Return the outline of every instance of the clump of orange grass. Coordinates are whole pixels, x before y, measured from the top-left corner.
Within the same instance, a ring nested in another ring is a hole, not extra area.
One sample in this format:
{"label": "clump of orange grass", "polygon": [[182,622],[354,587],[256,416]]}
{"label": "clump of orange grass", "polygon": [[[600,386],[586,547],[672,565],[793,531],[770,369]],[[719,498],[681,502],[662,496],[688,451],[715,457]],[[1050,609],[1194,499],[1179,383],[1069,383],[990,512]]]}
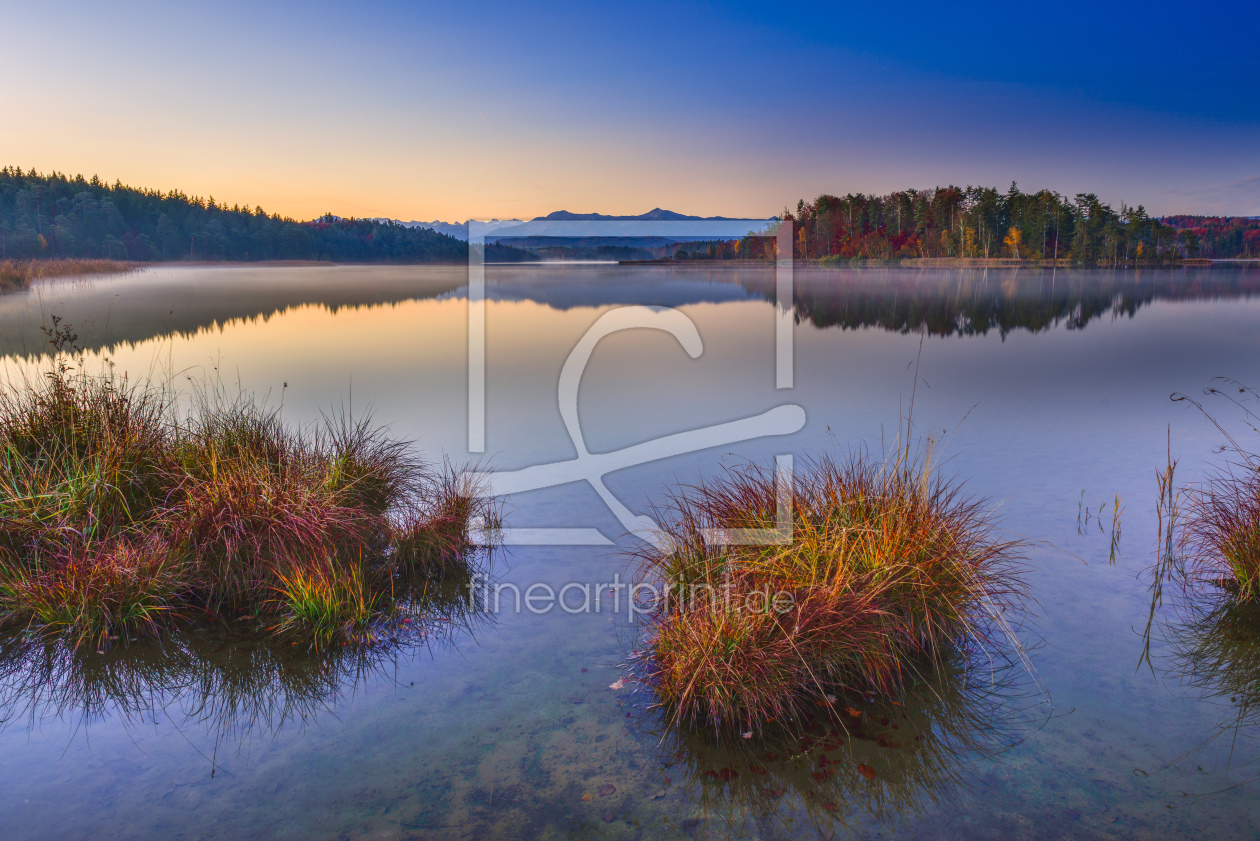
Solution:
{"label": "clump of orange grass", "polygon": [[451,465],[435,471],[414,456],[410,447],[364,421],[331,415],[320,429],[294,429],[283,422],[278,412],[248,398],[203,394],[186,417],[176,416],[172,395],[160,388],[135,386],[109,373],[90,377],[62,351],[74,334],[57,322],[48,332],[59,353],[45,377],[0,391],[0,623],[21,624],[47,632],[67,632],[80,643],[153,632],[176,619],[198,615],[249,612],[277,631],[305,633],[321,644],[341,636],[371,637],[367,626],[390,619],[397,578],[447,572],[477,556],[472,530],[481,520],[490,535],[498,518],[498,504],[461,483]]}
{"label": "clump of orange grass", "polygon": [[[720,479],[677,491],[666,507],[661,546],[639,552],[643,578],[655,585],[659,596],[650,631],[649,678],[677,721],[705,722],[719,727],[758,728],[768,719],[784,720],[840,687],[896,696],[907,682],[964,639],[985,642],[995,627],[1004,628],[1003,611],[1023,604],[1025,589],[1018,560],[1022,543],[1002,537],[988,508],[932,469],[929,452],[917,460],[907,454],[894,463],[881,463],[860,452],[841,459],[827,454],[811,461],[783,488],[772,469],[751,465],[727,471]],[[775,529],[779,494],[784,494],[793,527],[790,542],[779,545],[722,545],[720,536],[734,529]]]}

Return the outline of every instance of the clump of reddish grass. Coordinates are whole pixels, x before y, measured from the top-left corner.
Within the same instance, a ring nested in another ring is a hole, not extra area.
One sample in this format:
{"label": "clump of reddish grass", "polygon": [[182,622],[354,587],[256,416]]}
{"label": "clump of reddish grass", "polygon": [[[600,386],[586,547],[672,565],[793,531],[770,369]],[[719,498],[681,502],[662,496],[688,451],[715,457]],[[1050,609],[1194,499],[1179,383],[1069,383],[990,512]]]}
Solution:
{"label": "clump of reddish grass", "polygon": [[421,503],[399,512],[390,522],[391,545],[397,554],[397,564],[406,569],[445,569],[460,562],[475,546],[473,527],[491,540],[501,524],[501,517],[497,506],[483,504],[484,496],[448,464],[442,472],[430,483]]}
{"label": "clump of reddish grass", "polygon": [[1260,470],[1247,471],[1218,473],[1190,489],[1182,539],[1190,563],[1188,571],[1196,578],[1232,591],[1240,601],[1260,600]]}
{"label": "clump of reddish grass", "polygon": [[[1179,577],[1184,589],[1203,582],[1225,589],[1241,602],[1260,601],[1260,457],[1248,450],[1202,403],[1177,393],[1172,399],[1193,405],[1220,431],[1228,443],[1220,451],[1228,453],[1232,459],[1202,480],[1178,489],[1172,484],[1176,464],[1171,458],[1161,481],[1161,509],[1180,503],[1180,512],[1160,521],[1163,555],[1156,571],[1156,589],[1165,577]],[[1260,431],[1260,417],[1245,402],[1260,400],[1260,394],[1229,378],[1216,378],[1217,385],[1204,389],[1207,395],[1226,399],[1242,412],[1242,423],[1253,431]]]}
{"label": "clump of reddish grass", "polygon": [[102,648],[121,633],[155,632],[175,619],[185,583],[177,555],[163,538],[152,535],[133,541],[114,538],[91,542],[76,540],[38,545],[23,562],[0,564],[0,600],[11,617],[72,637],[76,645],[90,643]]}
{"label": "clump of reddish grass", "polygon": [[82,377],[59,356],[56,368],[48,373],[44,381],[0,391],[0,532],[11,549],[33,535],[71,530],[87,538],[117,532],[145,531],[145,523],[165,501],[171,432],[164,422],[167,406],[160,393],[132,388],[123,379]]}
{"label": "clump of reddish grass", "polygon": [[256,601],[267,596],[278,583],[278,574],[362,543],[382,528],[382,515],[354,497],[352,483],[336,467],[345,458],[338,448],[287,429],[276,411],[266,409],[247,399],[225,406],[204,404],[180,431],[175,453],[181,469],[164,516],[187,556],[209,604]]}
{"label": "clump of reddish grass", "polygon": [[768,718],[780,718],[841,685],[895,696],[931,660],[964,639],[983,639],[993,625],[989,619],[1023,602],[1024,587],[1016,559],[1021,543],[999,537],[993,519],[981,502],[963,496],[960,487],[932,471],[928,457],[883,465],[860,453],[841,460],[826,455],[808,463],[785,491],[794,531],[788,545],[720,545],[718,533],[747,529],[775,529],[778,504],[775,471],[753,465],[730,471],[718,480],[680,491],[669,502],[661,549],[640,552],[643,576],[661,593],[651,631],[649,678],[677,720],[705,721],[718,726],[758,727]]}
{"label": "clump of reddish grass", "polygon": [[[658,694],[673,708],[677,719],[757,728],[767,719],[784,720],[791,717],[810,689],[820,689],[841,663],[856,673],[865,667],[869,674],[885,680],[888,666],[883,648],[878,644],[886,620],[871,592],[798,588],[786,610],[748,608],[748,594],[760,591],[732,587],[732,606],[705,601],[661,614],[653,630],[651,671]],[[786,593],[790,582],[780,581],[777,593]]]}
{"label": "clump of reddish grass", "polygon": [[59,353],[46,377],[0,392],[0,622],[22,623],[51,632],[68,631],[79,639],[155,632],[163,620],[197,610],[213,613],[243,610],[273,618],[272,628],[290,633],[303,628],[318,642],[361,632],[371,620],[385,618],[398,575],[468,564],[477,551],[471,528],[479,520],[497,521],[497,503],[463,487],[450,465],[436,472],[417,459],[407,445],[366,422],[333,415],[317,430],[291,429],[276,412],[250,399],[203,393],[186,419],[175,416],[172,396],[162,389],[134,386],[109,374],[89,377],[61,351],[76,337],[56,322],[48,332]]}

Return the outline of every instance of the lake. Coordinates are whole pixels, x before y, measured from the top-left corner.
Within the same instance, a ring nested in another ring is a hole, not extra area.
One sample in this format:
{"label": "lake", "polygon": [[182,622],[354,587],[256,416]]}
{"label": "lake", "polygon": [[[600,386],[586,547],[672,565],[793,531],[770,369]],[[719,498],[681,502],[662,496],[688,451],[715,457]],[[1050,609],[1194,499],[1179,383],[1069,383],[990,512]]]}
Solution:
{"label": "lake", "polygon": [[[986,668],[939,675],[914,689],[903,707],[877,707],[904,734],[896,748],[857,739],[831,749],[836,775],[817,781],[811,759],[792,759],[795,731],[736,746],[670,730],[631,672],[644,627],[607,586],[632,576],[635,538],[591,482],[582,481],[518,491],[505,500],[511,544],[486,562],[495,585],[539,592],[604,593],[601,610],[489,608],[449,596],[422,635],[381,649],[295,657],[280,644],[212,627],[78,657],[10,635],[0,646],[0,817],[6,839],[876,837],[919,838],[1255,837],[1260,830],[1259,727],[1247,698],[1203,677],[1195,646],[1167,608],[1157,614],[1149,663],[1141,663],[1157,540],[1157,475],[1172,454],[1187,480],[1217,464],[1221,433],[1173,393],[1198,396],[1219,375],[1260,386],[1260,268],[1241,265],[1152,270],[797,268],[792,302],[778,302],[771,267],[540,265],[485,267],[484,452],[470,452],[468,276],[462,267],[162,267],[118,277],[47,282],[0,298],[0,348],[8,381],[37,376],[50,364],[40,327],[56,314],[77,331],[89,371],[104,366],[190,394],[199,387],[261,394],[298,425],[344,407],[412,440],[427,459],[507,471],[573,460],[577,452],[556,392],[566,360],[593,324],[618,307],[673,307],[695,328],[703,350],[693,359],[675,336],[642,326],[608,334],[589,355],[575,403],[581,442],[593,455],[799,406],[805,422],[768,435],[620,463],[603,477],[604,491],[634,517],[651,516],[667,491],[743,462],[856,450],[886,452],[912,403],[915,434],[936,438],[944,470],[996,507],[1004,529],[1028,540],[1027,575],[1036,608],[1015,621],[1022,650]],[[776,317],[792,322],[790,389],[776,355]],[[1113,564],[1111,535],[1117,496],[1122,533]]]}

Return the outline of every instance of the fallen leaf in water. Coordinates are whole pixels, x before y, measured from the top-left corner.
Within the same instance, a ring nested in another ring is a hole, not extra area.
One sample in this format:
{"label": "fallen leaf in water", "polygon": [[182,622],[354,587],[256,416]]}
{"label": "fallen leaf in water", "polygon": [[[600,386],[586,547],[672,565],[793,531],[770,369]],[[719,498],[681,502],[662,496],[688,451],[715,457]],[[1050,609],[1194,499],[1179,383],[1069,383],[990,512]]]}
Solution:
{"label": "fallen leaf in water", "polygon": [[824,808],[830,811],[835,812],[837,808],[834,803],[830,802],[826,802],[822,804]]}
{"label": "fallen leaf in water", "polygon": [[759,775],[764,775],[768,773],[767,769],[762,766],[753,764],[749,766],[749,770],[753,773]]}
{"label": "fallen leaf in water", "polygon": [[769,791],[769,795],[774,798],[779,798],[784,794],[784,790],[778,789],[774,789]]}
{"label": "fallen leaf in water", "polygon": [[817,772],[810,773],[814,780],[820,781],[824,780],[830,777],[833,773],[829,770],[825,769],[824,770]]}
{"label": "fallen leaf in water", "polygon": [[868,779],[874,779],[876,775],[875,770],[869,766],[862,764],[858,767],[859,774]]}
{"label": "fallen leaf in water", "polygon": [[753,731],[749,731],[744,733],[743,732],[742,737],[745,739],[751,739],[753,735]]}
{"label": "fallen leaf in water", "polygon": [[885,727],[889,726],[890,723],[889,719],[885,718],[881,718],[880,721],[880,725]]}
{"label": "fallen leaf in water", "polygon": [[732,768],[723,768],[718,773],[718,774],[722,780],[728,782],[738,777],[739,773]]}
{"label": "fallen leaf in water", "polygon": [[622,690],[625,686],[625,680],[620,678],[612,684],[609,685],[609,688],[613,690]]}
{"label": "fallen leaf in water", "polygon": [[580,799],[584,802],[590,802],[594,797],[589,793],[584,793]]}
{"label": "fallen leaf in water", "polygon": [[598,793],[601,797],[610,795],[615,793],[616,789],[614,785],[610,784],[606,784],[599,789]]}
{"label": "fallen leaf in water", "polygon": [[764,756],[765,761],[771,762],[776,760],[777,757],[775,753],[766,753]]}
{"label": "fallen leaf in water", "polygon": [[861,717],[861,712],[857,710],[851,706],[847,706],[844,710],[850,717],[857,718]]}
{"label": "fallen leaf in water", "polygon": [[670,784],[672,782],[671,778],[667,775],[663,778],[666,784]]}

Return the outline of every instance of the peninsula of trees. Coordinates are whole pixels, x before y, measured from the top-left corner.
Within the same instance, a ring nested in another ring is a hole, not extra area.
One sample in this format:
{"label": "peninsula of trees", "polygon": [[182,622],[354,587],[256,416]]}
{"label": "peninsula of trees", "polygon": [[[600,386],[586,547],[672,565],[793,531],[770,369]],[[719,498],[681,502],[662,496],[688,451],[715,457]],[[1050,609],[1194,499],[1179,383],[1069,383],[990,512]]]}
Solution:
{"label": "peninsula of trees", "polygon": [[1006,193],[987,187],[951,187],[895,192],[884,196],[850,195],[842,197],[821,195],[811,203],[799,202],[795,211],[784,210],[784,218],[794,220],[796,257],[808,259],[1009,258],[1024,260],[1063,260],[1084,265],[1170,262],[1178,258],[1199,256],[1199,236],[1149,215],[1142,206],[1114,209],[1090,192],[1068,198],[1047,190],[1024,194],[1013,182]]}

